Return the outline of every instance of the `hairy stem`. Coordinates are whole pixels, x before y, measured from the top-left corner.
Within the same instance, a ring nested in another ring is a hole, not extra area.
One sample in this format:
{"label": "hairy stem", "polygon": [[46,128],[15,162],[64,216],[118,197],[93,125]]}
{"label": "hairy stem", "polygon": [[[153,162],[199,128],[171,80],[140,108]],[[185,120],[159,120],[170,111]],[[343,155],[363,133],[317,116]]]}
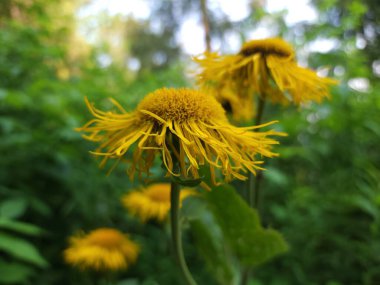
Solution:
{"label": "hairy stem", "polygon": [[184,256],[182,247],[181,232],[179,220],[180,193],[180,189],[178,184],[172,181],[171,184],[171,191],[170,195],[171,203],[171,207],[170,211],[171,215],[171,225],[172,239],[175,253],[178,264],[181,270],[181,272],[187,284],[188,285],[197,285],[191,274],[187,266]]}

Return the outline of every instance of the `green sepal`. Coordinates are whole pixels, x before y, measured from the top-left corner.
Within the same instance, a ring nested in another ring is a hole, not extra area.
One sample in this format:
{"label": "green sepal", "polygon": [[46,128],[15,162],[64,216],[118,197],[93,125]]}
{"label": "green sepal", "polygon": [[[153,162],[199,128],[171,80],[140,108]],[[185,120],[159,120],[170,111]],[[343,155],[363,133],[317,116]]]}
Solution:
{"label": "green sepal", "polygon": [[180,185],[190,187],[195,187],[199,185],[203,180],[203,177],[195,179],[184,179],[180,177],[174,176],[171,177],[171,178],[173,182],[174,182]]}

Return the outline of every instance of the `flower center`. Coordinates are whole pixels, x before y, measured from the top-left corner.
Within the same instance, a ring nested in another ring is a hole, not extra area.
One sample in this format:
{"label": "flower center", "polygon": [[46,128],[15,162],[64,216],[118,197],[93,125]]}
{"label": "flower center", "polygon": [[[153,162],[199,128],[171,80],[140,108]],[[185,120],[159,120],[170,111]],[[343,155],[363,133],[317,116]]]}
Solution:
{"label": "flower center", "polygon": [[112,229],[102,228],[94,231],[89,234],[88,239],[89,243],[95,245],[100,246],[106,248],[118,248],[122,243],[124,239],[124,237],[119,231]]}
{"label": "flower center", "polygon": [[150,186],[146,191],[147,194],[150,199],[156,202],[164,202],[169,203],[170,201],[170,184],[166,183],[167,184],[161,183],[163,184],[155,184]]}
{"label": "flower center", "polygon": [[[195,90],[183,88],[179,89],[169,88],[161,88],[147,95],[141,102],[138,107],[138,111],[148,111],[158,116],[165,121],[185,122],[191,120],[199,120],[207,122],[211,119],[227,120],[226,119],[223,108],[213,97]],[[156,121],[158,120],[148,114],[141,112],[138,115],[141,120]]]}
{"label": "flower center", "polygon": [[283,40],[279,38],[272,38],[268,39],[258,40],[253,40],[248,42],[244,44],[240,51],[243,56],[250,56],[256,53],[260,53],[266,55],[270,54],[277,55],[281,57],[288,57],[294,54],[293,48],[288,43]]}

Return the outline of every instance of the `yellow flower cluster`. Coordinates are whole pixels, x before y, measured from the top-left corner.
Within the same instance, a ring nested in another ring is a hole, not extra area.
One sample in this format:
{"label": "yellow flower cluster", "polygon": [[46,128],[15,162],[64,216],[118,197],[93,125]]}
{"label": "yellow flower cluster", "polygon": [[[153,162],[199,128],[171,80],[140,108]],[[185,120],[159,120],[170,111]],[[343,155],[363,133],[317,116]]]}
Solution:
{"label": "yellow flower cluster", "polygon": [[329,78],[321,78],[313,71],[309,69],[301,67],[296,63],[294,50],[288,43],[279,38],[269,38],[271,39],[253,40],[245,43],[237,54],[221,56],[215,53],[206,53],[200,57],[196,57],[195,60],[200,66],[202,70],[198,77],[198,83],[200,87],[212,93],[220,103],[230,106],[233,117],[237,120],[246,120],[252,118],[254,114],[254,99],[255,95],[261,96],[264,100],[269,100],[275,103],[286,104],[292,103],[298,105],[310,101],[320,102],[324,98],[329,97],[329,86],[338,83],[334,80]]}
{"label": "yellow flower cluster", "polygon": [[215,98],[198,91],[184,88],[180,89],[171,89],[163,88],[150,93],[143,99],[134,112],[128,113],[116,101],[113,101],[119,112],[106,112],[98,110],[86,100],[89,109],[95,118],[77,130],[89,133],[83,137],[100,144],[97,151],[92,153],[104,157],[101,165],[105,164],[108,159],[114,158],[118,161],[126,157],[127,152],[133,147],[132,164],[129,160],[128,172],[132,180],[136,172],[140,175],[144,173],[148,174],[157,154],[160,154],[169,175],[195,178],[199,178],[199,166],[208,163],[213,183],[217,185],[215,170],[220,169],[227,182],[234,178],[246,180],[244,173],[250,172],[255,173],[257,169],[261,169],[262,157],[273,157],[278,155],[271,151],[272,145],[279,143],[269,136],[277,136],[286,134],[275,131],[259,132],[254,130],[275,122],[257,126],[240,128],[232,126],[228,121],[222,107]]}
{"label": "yellow flower cluster", "polygon": [[71,237],[69,241],[70,245],[64,252],[64,259],[69,264],[84,270],[109,271],[114,271],[126,269],[137,260],[139,252],[139,246],[128,238],[128,236],[112,228],[99,228],[87,234],[81,234]]}
{"label": "yellow flower cluster", "polygon": [[[124,206],[128,209],[129,213],[139,218],[143,222],[153,219],[157,220],[161,222],[165,220],[167,216],[171,206],[170,199],[170,183],[159,183],[157,184],[153,184],[145,188],[146,189],[132,191],[126,194],[122,198],[122,202]],[[187,189],[181,189],[180,196],[180,200],[181,202],[190,195],[194,195],[196,193],[194,191]]]}

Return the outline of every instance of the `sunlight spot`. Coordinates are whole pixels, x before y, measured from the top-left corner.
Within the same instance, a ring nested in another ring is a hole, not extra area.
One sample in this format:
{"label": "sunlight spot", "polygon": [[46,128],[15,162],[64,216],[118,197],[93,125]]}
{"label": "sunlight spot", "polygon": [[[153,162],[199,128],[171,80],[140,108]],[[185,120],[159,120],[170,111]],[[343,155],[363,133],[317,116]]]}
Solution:
{"label": "sunlight spot", "polygon": [[140,69],[141,65],[141,63],[139,59],[134,57],[127,59],[127,65],[130,70],[134,71],[138,71]]}
{"label": "sunlight spot", "polygon": [[372,69],[374,74],[378,77],[380,77],[380,60],[375,60],[372,64]]}
{"label": "sunlight spot", "polygon": [[180,28],[179,32],[177,36],[179,42],[183,49],[185,53],[195,55],[204,52],[206,48],[205,44],[204,35],[204,30],[200,23],[194,16],[186,18]]}
{"label": "sunlight spot", "polygon": [[367,41],[361,36],[357,36],[356,39],[356,47],[359,49],[364,49],[367,45]]}
{"label": "sunlight spot", "polygon": [[370,87],[370,83],[368,79],[366,78],[353,78],[348,81],[348,83],[349,87],[356,91],[368,93],[366,92],[369,92]]}
{"label": "sunlight spot", "polygon": [[232,0],[218,0],[220,1],[216,1],[219,3],[222,10],[226,15],[229,19],[231,21],[240,21],[247,17],[248,17],[250,11],[249,6],[249,1],[247,0],[240,0],[236,1]]}
{"label": "sunlight spot", "polygon": [[336,39],[331,38],[329,39],[326,38],[322,39],[317,39],[309,43],[308,46],[309,51],[314,52],[323,53],[327,53],[339,47],[340,43],[340,41]]}
{"label": "sunlight spot", "polygon": [[339,65],[335,67],[333,71],[335,76],[343,76],[345,73],[345,68],[343,66]]}
{"label": "sunlight spot", "polygon": [[317,11],[310,5],[310,1],[306,0],[294,0],[290,1],[278,0],[267,0],[266,8],[268,12],[273,13],[279,12],[285,10],[286,12],[285,20],[288,25],[292,25],[299,22],[305,22],[312,23],[317,21],[318,17]]}
{"label": "sunlight spot", "polygon": [[104,53],[97,55],[97,60],[99,64],[102,68],[105,68],[111,65],[113,60],[112,61],[112,57],[108,54]]}
{"label": "sunlight spot", "polygon": [[329,72],[329,68],[327,67],[321,67],[317,68],[317,75],[321,77],[327,77]]}

